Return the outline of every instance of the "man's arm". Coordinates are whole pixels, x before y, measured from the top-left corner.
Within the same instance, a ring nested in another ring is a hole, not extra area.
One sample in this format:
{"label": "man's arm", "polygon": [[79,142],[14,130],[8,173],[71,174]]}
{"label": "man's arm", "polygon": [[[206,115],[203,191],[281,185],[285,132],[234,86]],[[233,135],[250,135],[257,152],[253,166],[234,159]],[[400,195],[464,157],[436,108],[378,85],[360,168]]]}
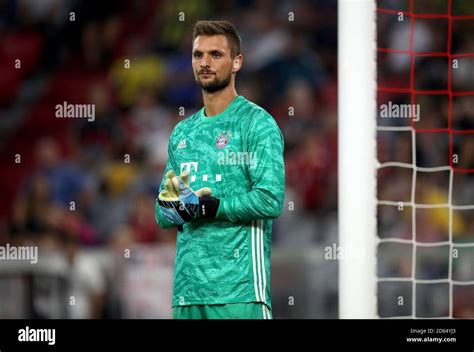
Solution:
{"label": "man's arm", "polygon": [[250,192],[220,199],[220,205],[216,217],[234,222],[277,218],[281,213],[283,205],[285,185],[285,172],[283,155],[284,145],[283,136],[274,119],[267,112],[263,111],[258,117],[253,119],[250,125],[248,133],[248,142],[246,152],[251,153],[248,157],[253,158],[254,162],[248,165],[248,169],[251,186]]}

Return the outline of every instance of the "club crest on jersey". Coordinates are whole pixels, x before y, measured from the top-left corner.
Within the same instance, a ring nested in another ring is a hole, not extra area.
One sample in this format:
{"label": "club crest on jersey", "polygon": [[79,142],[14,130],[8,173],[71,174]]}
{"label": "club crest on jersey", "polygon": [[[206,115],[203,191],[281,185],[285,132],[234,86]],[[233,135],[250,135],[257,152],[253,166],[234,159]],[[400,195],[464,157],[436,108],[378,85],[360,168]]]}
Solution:
{"label": "club crest on jersey", "polygon": [[228,144],[229,138],[229,134],[225,132],[221,132],[223,133],[220,133],[216,141],[216,146],[218,149],[222,149],[223,148]]}

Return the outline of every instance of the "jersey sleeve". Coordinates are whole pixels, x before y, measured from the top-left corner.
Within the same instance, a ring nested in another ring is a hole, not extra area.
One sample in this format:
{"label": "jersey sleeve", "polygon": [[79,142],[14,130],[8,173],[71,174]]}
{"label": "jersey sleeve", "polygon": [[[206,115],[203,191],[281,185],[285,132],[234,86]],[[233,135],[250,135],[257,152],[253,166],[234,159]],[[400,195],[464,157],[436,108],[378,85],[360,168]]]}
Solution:
{"label": "jersey sleeve", "polygon": [[283,136],[273,117],[263,110],[258,112],[256,117],[251,120],[248,130],[247,148],[246,152],[250,153],[257,160],[254,164],[248,166],[248,172],[250,180],[251,188],[250,192],[242,194],[221,198],[218,212],[216,217],[234,222],[277,218],[281,213],[283,205],[285,185],[285,169],[283,156],[284,144]]}
{"label": "jersey sleeve", "polygon": [[[176,170],[175,165],[173,151],[173,133],[172,133],[169,140],[168,145],[168,160],[166,166],[160,186],[158,192],[159,194],[164,188],[166,179],[166,175],[168,171],[172,170]],[[171,223],[167,220],[163,214],[161,209],[158,203],[158,199],[155,200],[155,219],[157,223],[161,228],[166,229],[174,227],[177,227],[177,225]],[[158,193],[157,197],[158,198]]]}

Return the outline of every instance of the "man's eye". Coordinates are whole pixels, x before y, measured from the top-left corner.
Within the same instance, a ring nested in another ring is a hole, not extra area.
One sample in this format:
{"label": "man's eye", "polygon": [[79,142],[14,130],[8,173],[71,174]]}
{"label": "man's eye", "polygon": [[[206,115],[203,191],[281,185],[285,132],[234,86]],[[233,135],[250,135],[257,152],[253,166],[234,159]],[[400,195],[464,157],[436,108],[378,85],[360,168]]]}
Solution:
{"label": "man's eye", "polygon": [[214,53],[213,56],[215,58],[220,58],[221,56],[221,54],[219,53]]}
{"label": "man's eye", "polygon": [[200,53],[196,53],[195,52],[194,57],[197,58],[201,57],[201,54]]}

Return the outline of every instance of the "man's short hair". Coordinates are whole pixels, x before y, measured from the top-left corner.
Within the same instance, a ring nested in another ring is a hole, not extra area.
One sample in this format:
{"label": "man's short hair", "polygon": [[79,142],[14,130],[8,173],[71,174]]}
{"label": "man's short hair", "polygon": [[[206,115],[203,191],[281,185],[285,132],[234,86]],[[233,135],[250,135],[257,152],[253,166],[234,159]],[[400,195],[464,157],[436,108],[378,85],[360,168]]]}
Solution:
{"label": "man's short hair", "polygon": [[199,21],[195,23],[193,31],[193,42],[198,36],[203,35],[211,36],[216,35],[223,35],[227,38],[231,51],[231,57],[233,58],[241,53],[240,44],[241,42],[240,37],[235,28],[230,22],[226,21],[209,21]]}

